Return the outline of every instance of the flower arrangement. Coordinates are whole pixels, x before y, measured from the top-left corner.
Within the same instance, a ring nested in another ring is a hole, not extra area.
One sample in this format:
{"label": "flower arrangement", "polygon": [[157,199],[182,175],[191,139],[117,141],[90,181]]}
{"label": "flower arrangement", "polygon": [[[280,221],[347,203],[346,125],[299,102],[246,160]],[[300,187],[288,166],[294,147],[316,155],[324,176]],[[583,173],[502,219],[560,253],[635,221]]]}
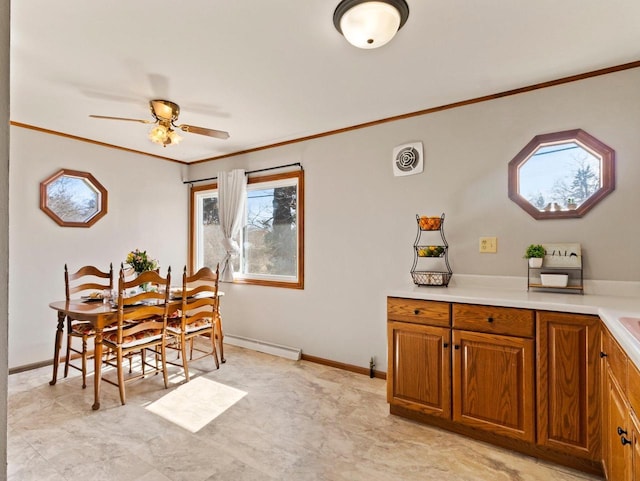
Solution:
{"label": "flower arrangement", "polygon": [[135,272],[139,274],[143,272],[155,270],[158,268],[158,261],[148,256],[147,252],[136,249],[128,253],[125,261]]}

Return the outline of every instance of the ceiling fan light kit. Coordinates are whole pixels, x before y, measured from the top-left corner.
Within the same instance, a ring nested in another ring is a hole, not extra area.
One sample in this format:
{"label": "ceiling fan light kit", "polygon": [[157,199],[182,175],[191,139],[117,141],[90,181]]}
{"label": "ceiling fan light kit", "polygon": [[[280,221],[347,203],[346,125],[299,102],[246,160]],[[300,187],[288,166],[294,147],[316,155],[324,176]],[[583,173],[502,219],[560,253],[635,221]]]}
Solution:
{"label": "ceiling fan light kit", "polygon": [[178,118],[180,111],[179,105],[171,101],[160,99],[149,100],[151,114],[154,120],[147,120],[95,115],[90,115],[90,117],[95,118],[138,122],[148,124],[155,124],[153,128],[149,131],[149,139],[153,142],[164,146],[177,144],[183,139],[173,128],[187,132],[222,139],[226,139],[230,137],[228,132],[200,127],[183,124],[179,125],[174,124]]}
{"label": "ceiling fan light kit", "polygon": [[159,124],[151,129],[149,133],[149,138],[152,142],[157,143],[164,146],[177,144],[183,139],[172,129],[162,124]]}
{"label": "ceiling fan light kit", "polygon": [[409,7],[405,0],[342,0],[335,9],[333,19],[334,26],[351,44],[359,48],[368,49],[378,48],[389,42],[406,22],[409,14]]}

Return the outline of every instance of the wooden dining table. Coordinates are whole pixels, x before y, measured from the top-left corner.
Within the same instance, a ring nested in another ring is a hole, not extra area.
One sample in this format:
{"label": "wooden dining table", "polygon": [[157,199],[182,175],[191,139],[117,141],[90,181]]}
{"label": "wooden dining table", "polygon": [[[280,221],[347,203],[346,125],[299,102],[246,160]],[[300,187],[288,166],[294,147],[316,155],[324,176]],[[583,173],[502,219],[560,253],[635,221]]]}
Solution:
{"label": "wooden dining table", "polygon": [[79,300],[58,301],[50,303],[49,307],[57,311],[57,328],[55,338],[53,369],[53,377],[49,385],[55,385],[57,381],[57,374],[59,365],[65,321],[68,315],[71,319],[90,322],[96,332],[94,344],[94,402],[92,406],[93,411],[100,409],[100,393],[102,349],[102,337],[104,327],[114,321],[117,315],[117,309],[109,303],[97,302],[88,302],[78,299]]}
{"label": "wooden dining table", "polygon": [[[94,402],[92,406],[92,410],[98,410],[100,406],[101,373],[103,348],[102,343],[103,329],[117,320],[117,308],[109,303],[105,303],[101,301],[90,301],[79,299],[50,302],[49,307],[57,311],[57,326],[55,338],[53,368],[53,376],[50,385],[55,385],[57,381],[57,375],[60,359],[60,353],[64,331],[65,323],[67,316],[73,320],[89,322],[95,330],[94,351]],[[177,298],[170,301],[169,310],[170,314],[181,308],[182,302],[181,298]],[[218,291],[218,297],[224,296],[223,292]],[[135,305],[126,309],[136,309]],[[221,361],[225,362],[223,352]],[[222,346],[222,338],[219,342]]]}
{"label": "wooden dining table", "polygon": [[[102,343],[103,329],[117,320],[117,308],[109,303],[103,303],[102,300],[96,301],[76,299],[76,300],[50,302],[49,307],[57,311],[57,328],[55,337],[53,375],[50,385],[56,384],[65,323],[67,316],[73,320],[89,322],[95,330],[94,349],[94,402],[92,406],[92,410],[98,410],[100,406],[101,373],[103,348]],[[170,302],[169,313],[175,312],[181,305],[181,300],[177,299]],[[133,306],[125,309],[134,309],[137,307]]]}

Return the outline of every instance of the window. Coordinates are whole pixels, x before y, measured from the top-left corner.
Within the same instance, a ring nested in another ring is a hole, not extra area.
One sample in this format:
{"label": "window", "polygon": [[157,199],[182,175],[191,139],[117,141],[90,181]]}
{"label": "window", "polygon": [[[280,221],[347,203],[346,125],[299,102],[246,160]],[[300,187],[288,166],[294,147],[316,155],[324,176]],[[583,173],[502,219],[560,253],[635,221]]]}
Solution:
{"label": "window", "polygon": [[[240,254],[232,260],[234,268],[234,282],[303,289],[303,239],[304,225],[303,218],[304,194],[303,171],[287,173],[248,179],[244,227],[237,241],[240,247]],[[191,221],[191,238],[192,266],[194,271],[204,266],[215,268],[223,259],[225,252],[221,243],[223,236],[219,222],[217,184],[193,187],[191,199],[192,210]]]}
{"label": "window", "polygon": [[614,189],[615,185],[614,167],[615,161],[615,151],[583,130],[578,129],[535,136],[510,162],[508,168],[508,189],[510,198],[535,219],[572,218],[582,217]]}
{"label": "window", "polygon": [[40,185],[40,207],[50,218],[63,227],[90,227],[107,213],[107,191],[90,173],[66,169],[62,169],[44,181]]}

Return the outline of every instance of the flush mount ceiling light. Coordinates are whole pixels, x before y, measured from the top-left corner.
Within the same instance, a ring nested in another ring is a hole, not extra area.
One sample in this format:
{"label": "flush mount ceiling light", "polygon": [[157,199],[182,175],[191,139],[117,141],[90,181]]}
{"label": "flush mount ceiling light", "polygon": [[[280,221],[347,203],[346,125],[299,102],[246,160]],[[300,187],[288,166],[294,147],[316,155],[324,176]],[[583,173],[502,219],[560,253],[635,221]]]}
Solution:
{"label": "flush mount ceiling light", "polygon": [[359,48],[370,49],[380,47],[389,42],[406,22],[409,14],[409,8],[405,0],[342,0],[334,11],[333,22],[336,29],[353,45]]}

